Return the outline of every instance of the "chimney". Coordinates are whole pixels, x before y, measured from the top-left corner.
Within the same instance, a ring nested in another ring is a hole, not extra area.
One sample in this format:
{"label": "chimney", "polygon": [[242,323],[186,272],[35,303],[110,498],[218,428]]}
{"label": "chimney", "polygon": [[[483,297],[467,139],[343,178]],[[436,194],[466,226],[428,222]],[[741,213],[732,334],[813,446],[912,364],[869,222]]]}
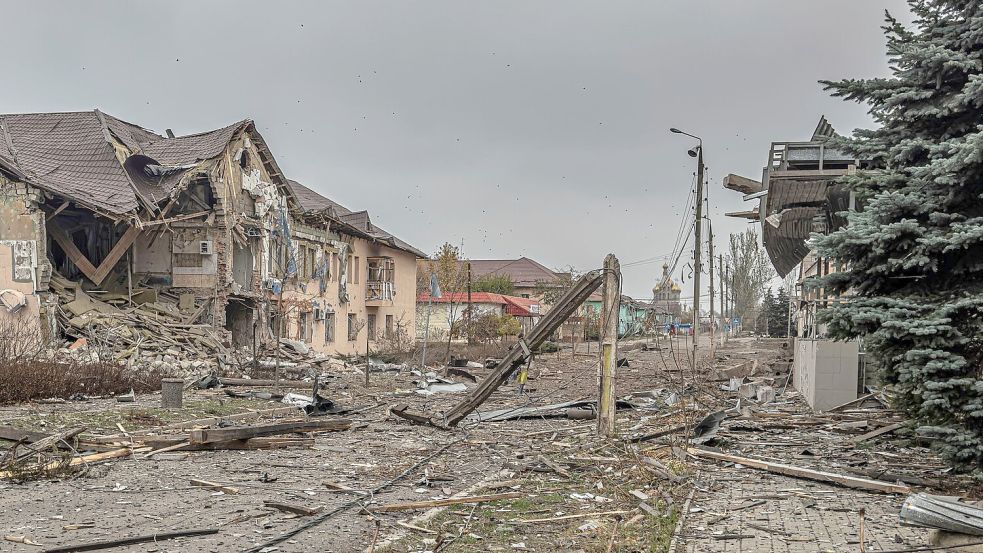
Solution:
{"label": "chimney", "polygon": [[172,139],[176,137],[175,136],[172,130],[168,128],[168,129],[165,130],[167,137]]}

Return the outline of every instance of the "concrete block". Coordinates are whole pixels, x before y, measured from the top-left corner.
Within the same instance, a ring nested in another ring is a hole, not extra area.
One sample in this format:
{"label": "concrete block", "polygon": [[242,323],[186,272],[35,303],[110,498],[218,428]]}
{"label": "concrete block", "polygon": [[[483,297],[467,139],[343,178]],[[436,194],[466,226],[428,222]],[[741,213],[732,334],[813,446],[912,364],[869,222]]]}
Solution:
{"label": "concrete block", "polygon": [[183,396],[184,380],[179,378],[162,378],[161,399],[161,408],[181,408],[183,404]]}
{"label": "concrete block", "polygon": [[743,399],[747,399],[756,398],[758,385],[754,383],[746,383],[739,386],[738,391],[738,396]]}
{"label": "concrete block", "polygon": [[756,394],[756,398],[759,403],[764,404],[774,402],[776,398],[776,394],[774,388],[770,386],[762,386],[757,388]]}

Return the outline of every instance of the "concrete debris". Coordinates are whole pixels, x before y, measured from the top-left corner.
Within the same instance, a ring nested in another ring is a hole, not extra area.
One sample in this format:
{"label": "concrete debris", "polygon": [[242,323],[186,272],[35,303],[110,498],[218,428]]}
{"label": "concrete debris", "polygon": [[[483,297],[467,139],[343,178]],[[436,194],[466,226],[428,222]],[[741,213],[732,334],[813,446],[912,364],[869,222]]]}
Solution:
{"label": "concrete debris", "polygon": [[441,393],[459,393],[466,392],[468,389],[466,385],[461,383],[451,383],[434,382],[428,383],[425,388],[416,389],[416,393],[422,395],[431,395]]}

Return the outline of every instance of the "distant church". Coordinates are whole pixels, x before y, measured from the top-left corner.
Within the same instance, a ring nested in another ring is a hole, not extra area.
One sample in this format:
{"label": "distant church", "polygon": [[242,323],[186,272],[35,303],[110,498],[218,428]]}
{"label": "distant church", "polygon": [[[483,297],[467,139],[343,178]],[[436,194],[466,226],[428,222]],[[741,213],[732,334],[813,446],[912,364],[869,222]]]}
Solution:
{"label": "distant church", "polygon": [[662,278],[659,283],[653,287],[653,305],[659,313],[664,313],[668,315],[665,322],[677,322],[681,314],[681,306],[680,302],[681,290],[680,286],[672,280],[669,270],[668,264],[664,264]]}

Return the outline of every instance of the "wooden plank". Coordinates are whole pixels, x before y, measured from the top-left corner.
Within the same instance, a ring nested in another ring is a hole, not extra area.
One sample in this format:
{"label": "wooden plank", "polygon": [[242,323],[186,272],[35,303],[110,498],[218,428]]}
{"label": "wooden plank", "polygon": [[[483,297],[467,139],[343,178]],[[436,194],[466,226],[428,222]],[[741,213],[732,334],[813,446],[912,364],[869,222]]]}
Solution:
{"label": "wooden plank", "polygon": [[351,421],[343,419],[326,419],[324,420],[291,422],[247,427],[234,427],[194,430],[190,434],[190,444],[198,444],[239,440],[296,432],[339,431],[347,430],[351,425]]}
{"label": "wooden plank", "polygon": [[852,488],[869,490],[884,493],[907,494],[911,492],[911,487],[880,481],[843,475],[800,467],[770,462],[744,457],[711,451],[698,448],[689,447],[686,452],[695,457],[738,463],[744,466],[793,477],[832,483]]}
{"label": "wooden plank", "polygon": [[[142,440],[142,443],[155,448],[163,448],[175,445],[181,445],[177,450],[184,451],[244,450],[282,449],[292,447],[312,447],[314,443],[314,438],[273,437],[251,438],[253,439],[197,444],[190,444],[185,436],[181,438],[150,438]],[[158,449],[154,455],[163,450]]]}
{"label": "wooden plank", "polygon": [[60,206],[47,216],[45,221],[46,223],[50,221],[69,206],[71,202],[66,199]]}
{"label": "wooden plank", "polygon": [[727,174],[723,180],[723,187],[746,194],[751,194],[759,192],[763,190],[762,182],[734,174]]}
{"label": "wooden plank", "polygon": [[204,480],[195,479],[191,479],[190,482],[191,486],[210,488],[228,494],[239,494],[239,488],[228,486],[222,484]]}
{"label": "wooden plank", "polygon": [[519,492],[509,492],[505,493],[434,500],[415,502],[406,502],[394,503],[368,509],[375,512],[390,512],[407,510],[424,509],[461,504],[481,503],[522,497],[526,494]]}
{"label": "wooden plank", "polygon": [[127,230],[120,238],[100,264],[96,271],[93,282],[98,285],[106,278],[113,268],[141,233],[141,229],[135,226],[131,226]]}
{"label": "wooden plank", "polygon": [[147,227],[164,224],[165,225],[174,222],[186,220],[195,218],[205,216],[211,213],[211,209],[205,211],[201,211],[189,214],[176,216],[169,218],[150,221],[143,222],[141,226]]}
{"label": "wooden plank", "polygon": [[57,447],[62,442],[69,440],[73,438],[85,430],[85,427],[76,427],[42,438],[29,445],[22,446],[16,455],[14,455],[12,461],[16,461],[47,450],[53,447]]}
{"label": "wooden plank", "polygon": [[112,548],[142,543],[162,541],[182,537],[186,537],[217,534],[219,530],[215,528],[205,529],[186,530],[158,533],[78,544],[52,547],[44,549],[41,553],[64,553],[95,550]]}
{"label": "wooden plank", "polygon": [[[224,421],[239,421],[253,419],[258,419],[268,416],[275,416],[291,414],[297,414],[301,408],[292,406],[274,408],[266,410],[252,411],[231,415],[191,420],[130,432],[131,437],[152,434],[158,434],[164,431],[171,430],[179,431],[198,427],[214,425]],[[87,441],[99,443],[111,442],[127,437],[120,434],[87,438]]]}
{"label": "wooden plank", "polygon": [[268,500],[264,500],[264,506],[276,509],[285,512],[302,516],[311,516],[321,511],[321,508],[310,508],[302,506],[289,504]]}
{"label": "wooden plank", "polygon": [[885,426],[856,437],[850,440],[855,444],[871,439],[875,437],[890,433],[902,427],[906,424],[902,422]]}
{"label": "wooden plank", "polygon": [[20,429],[12,426],[0,426],[0,440],[15,441],[22,441],[25,443],[33,443],[48,436],[48,434]]}
{"label": "wooden plank", "polygon": [[[67,466],[76,466],[97,463],[118,458],[129,457],[133,450],[129,448],[123,448],[117,450],[75,457],[70,460]],[[52,470],[63,466],[61,462],[51,462],[44,468],[47,470]],[[15,473],[8,471],[0,471],[0,478],[11,478]]]}
{"label": "wooden plank", "polygon": [[78,248],[70,238],[58,226],[52,225],[46,226],[46,231],[60,247],[77,268],[91,280],[95,282],[94,278],[97,272],[96,268]]}
{"label": "wooden plank", "polygon": [[101,283],[130,246],[134,242],[141,232],[139,228],[132,226],[123,234],[98,267],[94,266],[91,262],[78,248],[67,234],[56,226],[48,226],[46,229],[49,234],[58,244],[69,258],[86,277],[97,285]]}

